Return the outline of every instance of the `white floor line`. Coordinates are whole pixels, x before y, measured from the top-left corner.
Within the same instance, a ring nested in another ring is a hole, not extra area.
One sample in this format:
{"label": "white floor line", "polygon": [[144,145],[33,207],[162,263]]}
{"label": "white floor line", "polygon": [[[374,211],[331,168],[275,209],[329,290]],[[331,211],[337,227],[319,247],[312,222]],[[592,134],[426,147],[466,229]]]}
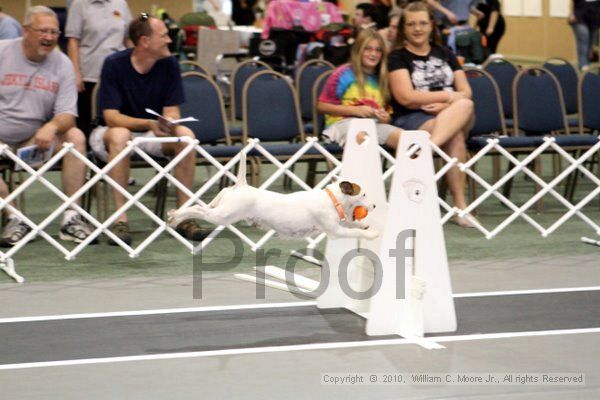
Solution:
{"label": "white floor line", "polygon": [[[25,363],[9,364],[0,364],[0,370],[10,370],[79,365],[100,364],[136,361],[143,361],[208,357],[221,356],[232,356],[250,354],[259,354],[281,352],[335,349],[415,344],[405,338],[350,342],[321,343],[315,344],[247,348],[177,353],[98,358]],[[436,342],[453,342],[531,337],[596,333],[600,333],[600,328],[552,330],[546,331],[514,332],[434,337]]]}
{"label": "white floor line", "polygon": [[[273,308],[316,306],[316,301],[303,301],[301,302],[263,303],[253,304],[197,307],[183,308],[140,310],[109,312],[54,315],[0,318],[0,323],[29,322],[76,319],[115,317],[168,314],[198,312],[228,311]],[[533,294],[556,293],[576,292],[585,291],[593,291],[600,290],[600,286],[591,286],[588,287],[555,288],[488,292],[458,293],[453,295],[454,298],[481,297],[494,296]]]}
{"label": "white floor line", "polygon": [[76,319],[98,318],[151,315],[199,312],[228,311],[273,308],[316,306],[316,301],[306,301],[304,302],[263,303],[223,306],[212,306],[183,308],[161,309],[140,310],[111,312],[71,314],[22,317],[0,318],[0,323],[31,322]]}
{"label": "white floor line", "polygon": [[600,290],[600,286],[591,286],[589,287],[582,287],[560,288],[536,289],[515,290],[507,291],[483,292],[462,293],[454,294],[453,297],[456,298],[479,297],[500,296],[520,295],[533,294],[563,293],[573,292],[590,291],[596,291]]}

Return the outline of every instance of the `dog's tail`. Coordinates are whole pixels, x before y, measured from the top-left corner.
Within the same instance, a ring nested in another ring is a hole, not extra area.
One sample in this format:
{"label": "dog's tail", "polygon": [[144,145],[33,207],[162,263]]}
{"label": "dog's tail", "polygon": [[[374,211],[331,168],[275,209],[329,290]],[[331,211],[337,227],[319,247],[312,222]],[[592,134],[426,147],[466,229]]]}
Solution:
{"label": "dog's tail", "polygon": [[246,177],[246,154],[242,151],[238,168],[237,180],[234,186],[240,186],[245,185],[247,184]]}

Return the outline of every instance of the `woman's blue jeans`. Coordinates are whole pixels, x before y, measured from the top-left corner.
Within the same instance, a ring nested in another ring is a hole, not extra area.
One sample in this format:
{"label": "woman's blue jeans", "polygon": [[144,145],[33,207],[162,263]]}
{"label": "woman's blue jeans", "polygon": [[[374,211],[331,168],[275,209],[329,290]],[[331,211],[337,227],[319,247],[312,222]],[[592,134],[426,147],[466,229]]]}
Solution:
{"label": "woman's blue jeans", "polygon": [[598,26],[594,26],[580,23],[574,23],[572,27],[576,40],[577,54],[579,67],[580,69],[584,67],[589,65],[589,57],[593,42],[594,37],[598,30]]}

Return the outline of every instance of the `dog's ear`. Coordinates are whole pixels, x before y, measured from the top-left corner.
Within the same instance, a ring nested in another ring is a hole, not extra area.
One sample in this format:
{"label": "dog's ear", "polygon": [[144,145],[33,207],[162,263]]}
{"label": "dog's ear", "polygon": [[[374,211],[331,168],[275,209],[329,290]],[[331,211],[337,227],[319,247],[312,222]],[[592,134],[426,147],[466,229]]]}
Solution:
{"label": "dog's ear", "polygon": [[340,182],[339,186],[343,194],[351,196],[354,196],[359,194],[361,190],[360,186],[358,184],[349,182],[350,181],[344,181]]}

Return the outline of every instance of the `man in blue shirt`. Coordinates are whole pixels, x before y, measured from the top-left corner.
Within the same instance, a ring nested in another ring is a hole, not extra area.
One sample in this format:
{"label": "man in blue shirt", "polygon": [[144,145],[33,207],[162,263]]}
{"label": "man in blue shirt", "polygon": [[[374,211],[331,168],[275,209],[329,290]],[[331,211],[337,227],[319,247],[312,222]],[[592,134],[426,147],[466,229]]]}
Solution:
{"label": "man in blue shirt", "polygon": [[[168,29],[162,21],[143,13],[140,18],[133,20],[128,31],[135,48],[121,51],[106,58],[102,68],[98,98],[98,106],[101,118],[100,125],[90,135],[90,145],[98,158],[104,161],[110,161],[122,151],[133,137],[195,137],[191,130],[183,126],[160,123],[144,110],[148,108],[154,110],[168,119],[181,119],[179,105],[185,101],[178,63],[169,50],[168,46],[171,41],[168,34]],[[187,187],[191,188],[194,179],[195,165],[195,151],[192,151],[175,166],[175,177]],[[139,145],[147,153],[153,156],[176,155],[186,147],[186,143],[162,143],[152,142]],[[108,173],[118,183],[126,189],[130,172],[130,158],[126,157]],[[185,237],[192,240],[202,240],[207,234],[192,220],[183,221],[176,230]],[[122,213],[110,230],[128,245],[132,242],[126,213]],[[112,189],[116,210],[125,204],[125,198],[118,190]],[[182,205],[188,198],[183,192],[178,191],[178,206]],[[109,244],[117,244],[110,240]]]}

